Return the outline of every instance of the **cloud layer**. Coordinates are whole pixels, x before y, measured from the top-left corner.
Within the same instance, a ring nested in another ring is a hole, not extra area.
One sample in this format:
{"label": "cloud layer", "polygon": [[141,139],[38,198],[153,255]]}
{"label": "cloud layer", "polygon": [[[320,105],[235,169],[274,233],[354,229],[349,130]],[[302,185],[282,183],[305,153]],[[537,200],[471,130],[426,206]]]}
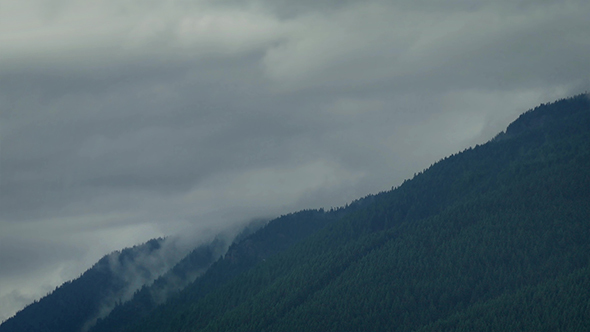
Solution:
{"label": "cloud layer", "polygon": [[76,277],[105,253],[163,235],[184,233],[197,240],[255,217],[276,215],[303,208],[339,206],[361,196],[391,188],[444,156],[492,138],[520,113],[536,105],[588,90],[590,73],[590,5],[585,1],[434,1],[212,1],[24,1],[0,0],[0,247],[0,321],[69,278]]}

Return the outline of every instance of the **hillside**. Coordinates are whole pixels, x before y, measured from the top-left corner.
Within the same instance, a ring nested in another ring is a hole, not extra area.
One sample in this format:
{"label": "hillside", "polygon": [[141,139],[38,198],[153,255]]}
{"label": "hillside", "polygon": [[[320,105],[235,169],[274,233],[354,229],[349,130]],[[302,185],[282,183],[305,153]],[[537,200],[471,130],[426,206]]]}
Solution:
{"label": "hillside", "polygon": [[[216,265],[180,294],[179,298],[164,305],[126,331],[398,331],[431,330],[464,331],[476,329],[503,331],[507,329],[586,331],[590,322],[590,299],[587,295],[590,263],[590,145],[590,103],[586,95],[540,106],[524,114],[493,140],[444,159],[393,190],[369,197],[363,208],[347,214],[286,251],[261,261],[253,268],[231,279],[208,285],[209,291],[202,295],[202,281],[217,271]],[[231,259],[227,254],[219,265]]]}
{"label": "hillside", "polygon": [[[110,315],[97,321],[91,332],[142,331],[493,331],[519,330],[590,331],[590,127],[590,100],[586,94],[535,107],[525,113],[489,142],[445,158],[392,190],[363,198],[336,210],[306,210],[276,218],[255,233],[239,238],[220,259],[199,270],[199,276],[185,287],[178,287],[160,302],[155,295],[172,281],[163,277],[137,291],[129,302],[116,304]],[[53,331],[25,310],[0,326],[0,331]],[[53,320],[71,320],[55,309],[50,314]],[[197,258],[184,260],[183,266],[199,266]],[[68,305],[82,301],[82,296],[73,296]],[[16,325],[30,320],[38,325]]]}

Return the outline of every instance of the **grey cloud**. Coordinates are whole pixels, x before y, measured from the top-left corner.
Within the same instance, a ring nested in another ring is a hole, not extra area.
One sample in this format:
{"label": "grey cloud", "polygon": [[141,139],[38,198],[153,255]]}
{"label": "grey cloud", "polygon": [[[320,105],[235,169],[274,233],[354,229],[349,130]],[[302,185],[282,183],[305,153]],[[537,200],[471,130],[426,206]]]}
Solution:
{"label": "grey cloud", "polygon": [[45,269],[52,266],[61,261],[80,258],[75,249],[74,245],[67,243],[57,243],[49,240],[43,241],[28,239],[24,238],[14,239],[8,237],[2,236],[0,244],[0,265],[2,268],[0,271],[0,278],[15,277],[25,274],[34,273],[36,269]]}
{"label": "grey cloud", "polygon": [[572,76],[583,79],[585,70],[577,71],[572,68],[588,68],[584,58],[588,51],[588,36],[579,33],[588,29],[588,23],[582,17],[588,9],[587,3],[572,7],[559,5],[533,6],[527,10],[511,12],[485,7],[478,11],[445,13],[415,10],[398,10],[394,4],[381,4],[353,7],[311,21],[302,30],[310,30],[306,35],[286,39],[283,44],[270,50],[264,60],[270,77],[291,82],[289,86],[304,89],[320,89],[326,86],[354,89],[379,86],[390,91],[414,91],[418,89],[429,92],[440,93],[454,89],[464,89],[474,86],[495,90],[511,90],[514,86],[543,87],[548,83],[564,77],[563,84],[571,84]]}

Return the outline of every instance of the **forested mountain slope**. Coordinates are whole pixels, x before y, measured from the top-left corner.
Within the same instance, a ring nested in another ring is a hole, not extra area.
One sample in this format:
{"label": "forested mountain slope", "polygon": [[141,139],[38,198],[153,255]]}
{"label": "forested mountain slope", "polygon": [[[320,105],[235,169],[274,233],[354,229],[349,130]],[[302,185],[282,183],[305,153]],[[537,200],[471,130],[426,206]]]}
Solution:
{"label": "forested mountain slope", "polygon": [[285,251],[260,261],[252,268],[221,282],[212,282],[219,268],[232,261],[231,253],[218,262],[176,298],[153,311],[147,318],[130,326],[126,331],[392,331],[436,330],[459,331],[478,330],[501,331],[514,329],[583,331],[588,329],[590,320],[590,298],[587,293],[590,267],[590,105],[587,96],[583,95],[538,107],[524,114],[492,141],[441,160],[394,190],[366,198],[363,207],[347,214]]}
{"label": "forested mountain slope", "polygon": [[[89,298],[79,285],[69,293],[70,298],[52,307],[37,302],[0,326],[0,331],[79,331],[89,327],[91,332],[146,331],[493,331],[520,330],[590,331],[590,149],[590,101],[585,94],[535,108],[525,113],[489,142],[443,159],[391,191],[368,196],[336,210],[306,210],[276,218],[253,234],[239,238],[220,259],[203,251],[195,251],[167,274],[136,292],[130,301],[117,304],[111,313],[92,327],[85,323],[58,330],[51,322],[79,322],[67,305],[81,305]],[[183,284],[167,292],[176,279],[188,280],[184,271],[196,270],[200,275],[184,289]],[[93,287],[106,281],[97,280],[87,286]],[[206,260],[205,268],[195,269]],[[158,294],[166,293],[165,302]]]}

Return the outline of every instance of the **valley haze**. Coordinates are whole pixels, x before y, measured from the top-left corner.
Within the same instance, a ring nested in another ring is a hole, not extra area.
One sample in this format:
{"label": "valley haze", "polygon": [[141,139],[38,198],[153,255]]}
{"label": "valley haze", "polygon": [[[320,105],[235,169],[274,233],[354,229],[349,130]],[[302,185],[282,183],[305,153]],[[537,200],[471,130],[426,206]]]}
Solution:
{"label": "valley haze", "polygon": [[305,208],[338,207],[364,195],[390,189],[440,159],[468,147],[488,141],[523,112],[537,105],[590,90],[590,4],[586,1],[496,1],[492,2],[438,1],[305,1],[295,3],[277,0],[166,2],[124,1],[0,1],[0,269],[0,322],[69,279],[76,278],[104,255],[160,236],[177,235],[189,244],[205,243],[224,230],[236,229],[253,218],[271,217]]}

